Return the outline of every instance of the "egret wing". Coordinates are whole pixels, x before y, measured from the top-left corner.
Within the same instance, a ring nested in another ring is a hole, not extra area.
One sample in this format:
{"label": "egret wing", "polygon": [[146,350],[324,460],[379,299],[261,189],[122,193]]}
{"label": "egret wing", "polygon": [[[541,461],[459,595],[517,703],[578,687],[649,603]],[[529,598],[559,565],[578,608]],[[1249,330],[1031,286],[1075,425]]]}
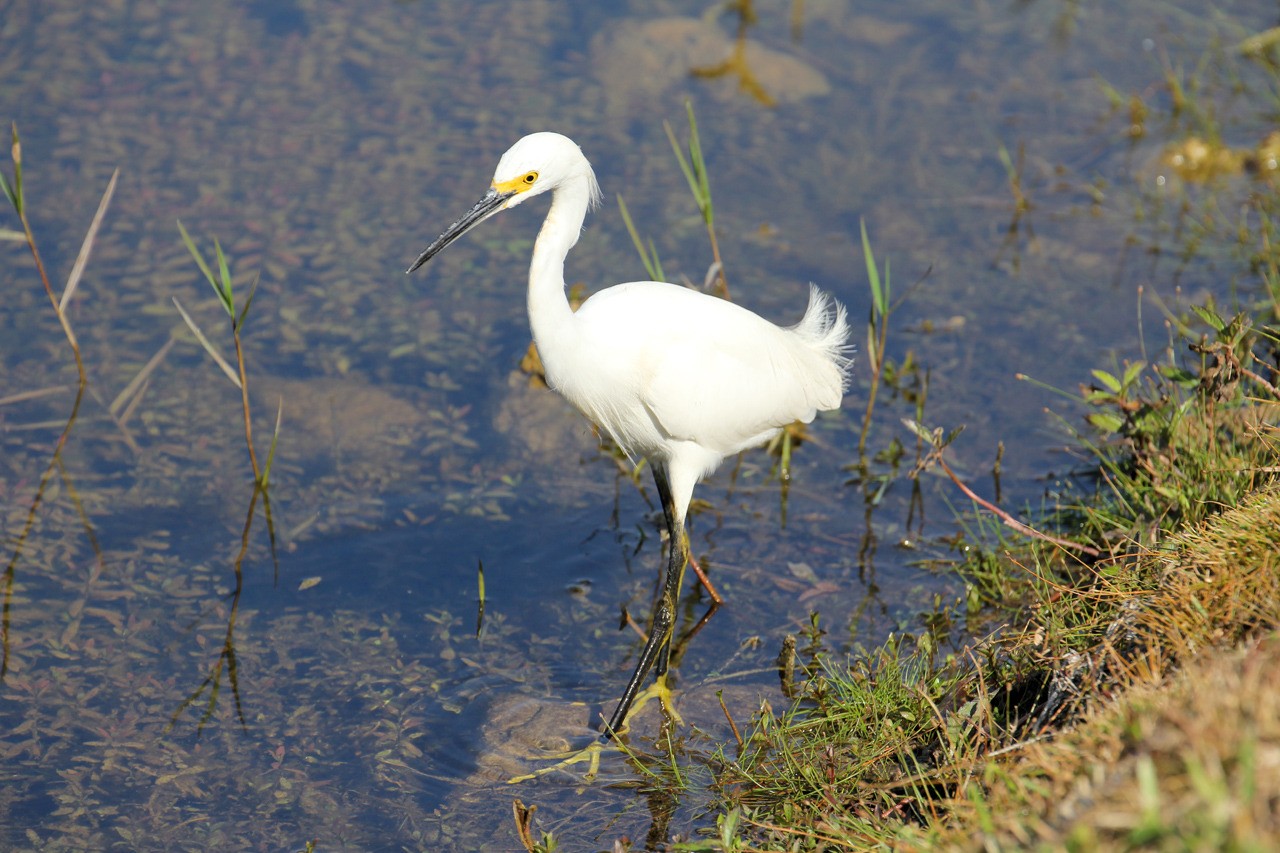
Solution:
{"label": "egret wing", "polygon": [[674,439],[691,441],[726,455],[765,441],[775,430],[795,420],[811,421],[818,408],[808,380],[811,368],[800,343],[788,332],[740,308],[728,317],[733,321],[714,329],[689,329],[677,340],[669,339],[643,393],[647,406],[664,431]]}

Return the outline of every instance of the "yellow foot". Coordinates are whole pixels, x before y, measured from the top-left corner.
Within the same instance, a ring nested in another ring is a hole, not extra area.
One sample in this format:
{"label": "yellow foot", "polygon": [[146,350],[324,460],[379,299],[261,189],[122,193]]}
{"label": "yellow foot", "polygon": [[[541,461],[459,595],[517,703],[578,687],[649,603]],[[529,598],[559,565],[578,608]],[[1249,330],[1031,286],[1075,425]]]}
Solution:
{"label": "yellow foot", "polygon": [[564,770],[571,766],[585,762],[590,762],[587,771],[582,778],[586,782],[592,781],[598,773],[601,754],[606,745],[597,740],[593,740],[591,744],[554,764],[540,769],[528,774],[519,775],[508,779],[508,785],[532,780],[547,774],[560,770]]}
{"label": "yellow foot", "polygon": [[[566,770],[576,764],[588,763],[587,771],[583,776],[583,782],[592,782],[598,773],[601,756],[606,749],[619,749],[605,742],[593,740],[590,744],[555,763],[526,774],[514,776],[507,780],[509,785],[533,780],[556,771]],[[664,676],[656,679],[652,685],[637,695],[627,716],[614,734],[615,738],[628,732],[630,720],[650,701],[657,697],[668,720],[679,726],[683,726],[683,720],[675,710],[672,701],[672,692]]]}
{"label": "yellow foot", "polygon": [[664,713],[671,722],[678,726],[683,726],[683,720],[674,708],[671,689],[667,684],[665,675],[657,677],[653,684],[637,695],[619,730],[616,734],[622,734],[628,730],[630,720],[650,701],[655,698],[659,700]]}

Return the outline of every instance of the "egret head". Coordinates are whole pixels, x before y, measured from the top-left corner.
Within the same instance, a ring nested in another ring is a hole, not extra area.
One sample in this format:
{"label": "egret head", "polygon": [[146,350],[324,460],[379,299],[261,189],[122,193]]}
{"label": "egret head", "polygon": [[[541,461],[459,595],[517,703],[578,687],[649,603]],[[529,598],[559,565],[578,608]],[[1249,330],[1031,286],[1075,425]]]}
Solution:
{"label": "egret head", "polygon": [[586,192],[591,206],[599,202],[600,191],[589,163],[575,142],[563,135],[551,132],[539,132],[522,137],[501,157],[488,193],[469,211],[451,226],[417,258],[407,272],[411,273],[463,234],[498,212],[516,206],[533,197],[568,184],[576,185]]}
{"label": "egret head", "polygon": [[510,194],[505,206],[513,207],[532,197],[553,189],[572,179],[587,181],[592,201],[598,200],[599,191],[589,163],[575,142],[561,134],[550,132],[539,132],[522,137],[503,155],[495,171],[491,189],[504,194]]}

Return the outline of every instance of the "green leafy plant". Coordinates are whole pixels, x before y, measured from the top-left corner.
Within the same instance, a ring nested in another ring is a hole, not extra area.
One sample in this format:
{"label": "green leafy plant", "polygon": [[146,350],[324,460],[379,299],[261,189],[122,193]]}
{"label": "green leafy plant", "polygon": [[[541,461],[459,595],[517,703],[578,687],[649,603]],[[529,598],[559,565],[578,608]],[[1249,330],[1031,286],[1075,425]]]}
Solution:
{"label": "green leafy plant", "polygon": [[640,236],[626,206],[623,196],[620,193],[617,197],[619,210],[632,241],[651,280],[658,281],[667,281],[656,249],[651,238],[646,243]]}
{"label": "green leafy plant", "polygon": [[703,154],[695,116],[691,101],[685,100],[689,126],[689,136],[687,142],[688,157],[686,158],[669,122],[664,122],[664,129],[706,226],[713,255],[713,265],[706,278],[718,277],[720,296],[729,299],[729,288],[714,227],[714,209],[709,182],[708,172]]}
{"label": "green leafy plant", "polygon": [[867,355],[871,368],[871,378],[866,408],[859,437],[858,448],[859,459],[865,464],[866,444],[881,378],[884,371],[889,318],[895,306],[891,302],[890,262],[885,260],[883,279],[877,266],[867,233],[865,221],[860,223],[863,252],[872,299],[867,327]]}
{"label": "green leafy plant", "polygon": [[245,439],[255,480],[262,488],[267,486],[280,428],[283,405],[278,408],[276,422],[265,465],[260,467],[253,442],[251,408],[241,332],[254,298],[258,281],[256,277],[242,306],[237,310],[234,294],[233,281],[227,260],[216,237],[214,243],[217,266],[216,276],[180,220],[178,227],[185,245],[230,318],[237,365],[235,369],[230,366],[204,334],[175,296],[174,303],[182,317],[201,345],[241,392],[243,420]]}
{"label": "green leafy plant", "polygon": [[33,256],[38,274],[73,353],[82,391],[86,381],[86,375],[79,345],[65,310],[77,288],[98,230],[115,188],[118,170],[114,173],[87,234],[79,255],[60,298],[56,295],[46,272],[27,214],[27,207],[23,184],[21,143],[16,123],[12,125],[11,142],[11,154],[13,166],[13,179],[8,181],[0,172],[0,188],[18,216],[22,226],[22,233],[6,232],[6,236],[25,242]]}
{"label": "green leafy plant", "polygon": [[181,316],[200,344],[240,392],[245,439],[254,477],[254,485],[241,535],[240,546],[233,563],[235,583],[221,651],[203,680],[174,711],[169,724],[171,730],[183,713],[203,698],[204,710],[196,726],[199,732],[211,720],[216,709],[224,676],[232,693],[236,716],[242,727],[246,725],[239,683],[235,638],[239,603],[243,584],[243,564],[248,552],[252,527],[258,500],[262,499],[273,561],[276,555],[274,530],[269,493],[269,479],[280,430],[283,404],[278,405],[275,424],[265,464],[259,465],[252,436],[252,417],[245,357],[241,334],[256,292],[256,277],[243,304],[237,308],[230,266],[218,240],[214,239],[215,272],[180,221],[178,227],[185,245],[230,319],[236,359],[234,368],[224,359],[176,297],[173,301]]}

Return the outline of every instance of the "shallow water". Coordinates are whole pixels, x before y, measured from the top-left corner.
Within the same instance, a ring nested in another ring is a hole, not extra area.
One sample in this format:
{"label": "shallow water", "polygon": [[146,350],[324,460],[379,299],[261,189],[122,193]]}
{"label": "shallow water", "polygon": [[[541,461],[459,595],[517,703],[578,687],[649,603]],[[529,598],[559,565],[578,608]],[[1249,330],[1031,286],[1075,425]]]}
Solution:
{"label": "shallow water", "polygon": [[[694,103],[709,166],[722,251],[735,300],[783,323],[797,319],[810,279],[847,304],[861,350],[869,299],[858,234],[862,220],[903,301],[893,319],[889,357],[928,370],[927,423],[967,429],[950,452],[953,465],[989,497],[998,443],[1004,442],[999,497],[1012,510],[1048,503],[1073,461],[1048,407],[1077,424],[1083,410],[1013,376],[1018,371],[1071,391],[1096,367],[1162,346],[1159,311],[1140,308],[1139,285],[1170,300],[1246,287],[1239,250],[1196,251],[1231,215],[1200,217],[1196,189],[1154,187],[1160,146],[1199,128],[1161,90],[1164,70],[1205,64],[1202,80],[1253,79],[1228,45],[1272,22],[1261,2],[1206,13],[1200,3],[806,4],[759,6],[744,66],[723,65],[739,23],[702,5],[574,2],[508,4],[252,2],[228,5],[130,0],[8,4],[0,37],[3,117],[19,123],[31,220],[54,281],[64,281],[112,169],[122,177],[69,317],[81,342],[91,385],[56,467],[49,466],[75,390],[74,364],[23,245],[0,242],[0,504],[4,527],[6,668],[0,692],[0,840],[6,849],[295,849],[471,849],[515,846],[511,798],[539,805],[538,822],[571,849],[605,849],[623,835],[650,847],[710,825],[701,779],[675,804],[647,790],[641,774],[615,754],[591,786],[562,776],[514,787],[497,783],[495,755],[541,726],[517,761],[563,729],[571,735],[611,708],[641,645],[633,630],[617,630],[621,606],[644,624],[660,560],[660,513],[645,471],[634,483],[575,412],[519,369],[529,342],[522,283],[539,213],[523,208],[470,235],[413,278],[402,272],[419,251],[484,192],[499,154],[524,132],[552,128],[573,136],[592,160],[607,196],[567,266],[588,291],[645,275],[616,209],[619,192],[673,279],[702,282],[711,252],[661,125],[685,135],[684,99]],[[783,638],[818,617],[837,650],[924,630],[923,616],[963,595],[958,581],[922,567],[946,556],[962,496],[930,474],[911,510],[909,399],[883,392],[869,448],[903,442],[909,454],[885,490],[848,482],[870,378],[864,353],[843,411],[820,418],[795,454],[785,510],[772,456],[752,451],[699,488],[691,540],[729,601],[686,648],[675,670],[690,753],[711,752],[730,739],[716,689],[740,725],[764,702],[784,706],[772,665]],[[257,505],[238,584],[234,569],[252,493],[237,391],[182,329],[177,296],[225,354],[230,330],[177,234],[179,218],[208,251],[218,236],[243,294],[260,277],[244,338],[261,455],[280,401],[284,418],[271,486],[275,556]],[[1224,96],[1214,105],[1232,144],[1250,145],[1268,130],[1256,99]],[[1151,104],[1145,137],[1132,138],[1126,108],[1109,103],[1104,85]],[[143,394],[112,409],[113,400],[159,354]],[[1003,145],[1031,207],[1017,216]],[[704,611],[690,587],[681,614],[688,625]],[[1226,198],[1245,197],[1251,183],[1228,179]],[[639,720],[633,743],[645,750],[654,732]],[[477,638],[478,567],[487,593]]]}

